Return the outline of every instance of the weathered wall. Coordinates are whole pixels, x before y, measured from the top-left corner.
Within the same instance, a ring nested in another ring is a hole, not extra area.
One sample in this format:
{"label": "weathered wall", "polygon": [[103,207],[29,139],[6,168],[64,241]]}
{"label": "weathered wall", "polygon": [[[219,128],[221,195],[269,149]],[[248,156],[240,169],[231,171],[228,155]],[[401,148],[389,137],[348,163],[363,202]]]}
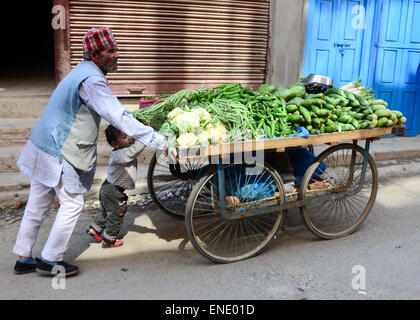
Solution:
{"label": "weathered wall", "polygon": [[309,0],[272,0],[271,7],[271,15],[272,19],[270,27],[271,29],[271,46],[268,77],[267,82],[280,86],[284,86],[297,81],[303,72],[303,66],[305,47],[305,40],[307,21],[307,16],[309,4]]}

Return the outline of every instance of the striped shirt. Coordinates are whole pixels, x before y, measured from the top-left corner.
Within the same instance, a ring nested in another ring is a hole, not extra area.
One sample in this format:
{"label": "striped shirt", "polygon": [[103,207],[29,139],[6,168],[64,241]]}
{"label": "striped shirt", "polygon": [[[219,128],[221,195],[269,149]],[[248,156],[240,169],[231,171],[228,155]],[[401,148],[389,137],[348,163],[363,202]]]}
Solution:
{"label": "striped shirt", "polygon": [[130,190],[135,189],[135,184],[137,176],[137,158],[139,154],[143,151],[146,146],[137,140],[132,146],[124,148],[113,150],[109,160],[107,180],[110,183],[116,185],[125,189]]}
{"label": "striped shirt", "polygon": [[[91,76],[84,80],[79,89],[80,98],[86,105],[119,130],[148,146],[163,150],[165,146],[166,138],[156,132],[151,128],[140,123],[118,100],[109,87],[108,81],[104,77],[96,76]],[[55,187],[59,182],[62,173],[63,175],[63,184],[67,191],[71,193],[83,193],[89,191],[91,187],[95,173],[96,166],[89,172],[84,172],[76,169],[63,159],[61,161],[57,158],[50,155],[37,147],[29,140],[28,140],[18,160],[17,165],[21,172],[33,179],[49,187]],[[94,63],[90,62],[96,67]]]}

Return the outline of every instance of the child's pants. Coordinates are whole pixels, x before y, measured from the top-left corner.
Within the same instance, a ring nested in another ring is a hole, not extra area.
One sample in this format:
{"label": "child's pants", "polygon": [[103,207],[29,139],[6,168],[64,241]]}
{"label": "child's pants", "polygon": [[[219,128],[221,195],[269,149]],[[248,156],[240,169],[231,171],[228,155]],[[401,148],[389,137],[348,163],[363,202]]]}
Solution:
{"label": "child's pants", "polygon": [[100,188],[99,199],[101,208],[101,212],[97,216],[94,223],[91,226],[99,235],[102,231],[102,239],[107,242],[112,244],[116,241],[127,210],[127,195],[124,193],[125,189],[109,183],[106,179]]}
{"label": "child's pants", "polygon": [[27,205],[26,206],[13,252],[19,256],[28,257],[32,257],[32,249],[37,238],[40,227],[44,220],[53,202],[56,194],[60,202],[60,207],[58,211],[47,241],[41,254],[42,258],[52,261],[62,261],[69,241],[75,226],[84,206],[83,194],[76,194],[67,192],[64,188],[61,177],[59,183],[56,187],[48,187],[34,180],[31,181],[30,192]]}

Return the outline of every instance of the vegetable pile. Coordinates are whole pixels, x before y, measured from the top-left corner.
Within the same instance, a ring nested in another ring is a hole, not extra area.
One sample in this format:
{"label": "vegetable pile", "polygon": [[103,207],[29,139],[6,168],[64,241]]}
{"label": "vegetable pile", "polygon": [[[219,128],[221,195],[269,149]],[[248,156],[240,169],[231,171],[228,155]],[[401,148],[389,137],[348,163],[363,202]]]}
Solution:
{"label": "vegetable pile", "polygon": [[405,123],[406,119],[400,111],[387,109],[388,103],[381,99],[375,99],[373,96],[373,90],[366,90],[366,88],[359,88],[360,79],[342,88],[333,88],[329,89],[323,94],[306,94],[304,98],[294,98],[287,101],[287,108],[290,117],[290,121],[296,126],[303,126],[312,134],[337,132],[391,126]]}
{"label": "vegetable pile", "polygon": [[372,91],[360,86],[360,79],[341,88],[331,88],[324,93],[314,94],[308,94],[300,80],[296,83],[292,84],[285,88],[267,84],[261,85],[257,91],[250,90],[237,83],[225,84],[209,89],[201,87],[195,90],[182,90],[146,108],[138,110],[133,113],[138,120],[153,127],[157,131],[168,137],[168,145],[170,149],[176,147],[191,147],[195,145],[206,146],[210,144],[277,137],[286,137],[296,132],[295,128],[304,127],[312,134],[328,133],[389,126],[406,123],[406,119],[400,111],[388,109],[388,103],[381,99],[375,99]]}

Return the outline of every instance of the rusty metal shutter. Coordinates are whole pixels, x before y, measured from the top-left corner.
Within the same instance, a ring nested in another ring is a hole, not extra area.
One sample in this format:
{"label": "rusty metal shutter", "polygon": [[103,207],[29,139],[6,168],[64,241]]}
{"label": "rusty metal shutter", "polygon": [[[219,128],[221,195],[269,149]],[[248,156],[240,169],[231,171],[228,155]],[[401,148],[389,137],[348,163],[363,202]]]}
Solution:
{"label": "rusty metal shutter", "polygon": [[185,88],[196,88],[201,85],[209,87],[222,83],[239,82],[248,87],[255,88],[265,81],[267,72],[267,57],[269,42],[270,0],[217,0],[213,1],[203,0],[119,1],[97,0],[84,1],[69,0],[69,35],[71,68],[75,66],[82,58],[82,37],[92,27],[107,26],[111,28],[118,43],[120,56],[118,73],[108,73],[108,79],[115,94],[119,96],[148,95],[159,93],[172,93]]}

